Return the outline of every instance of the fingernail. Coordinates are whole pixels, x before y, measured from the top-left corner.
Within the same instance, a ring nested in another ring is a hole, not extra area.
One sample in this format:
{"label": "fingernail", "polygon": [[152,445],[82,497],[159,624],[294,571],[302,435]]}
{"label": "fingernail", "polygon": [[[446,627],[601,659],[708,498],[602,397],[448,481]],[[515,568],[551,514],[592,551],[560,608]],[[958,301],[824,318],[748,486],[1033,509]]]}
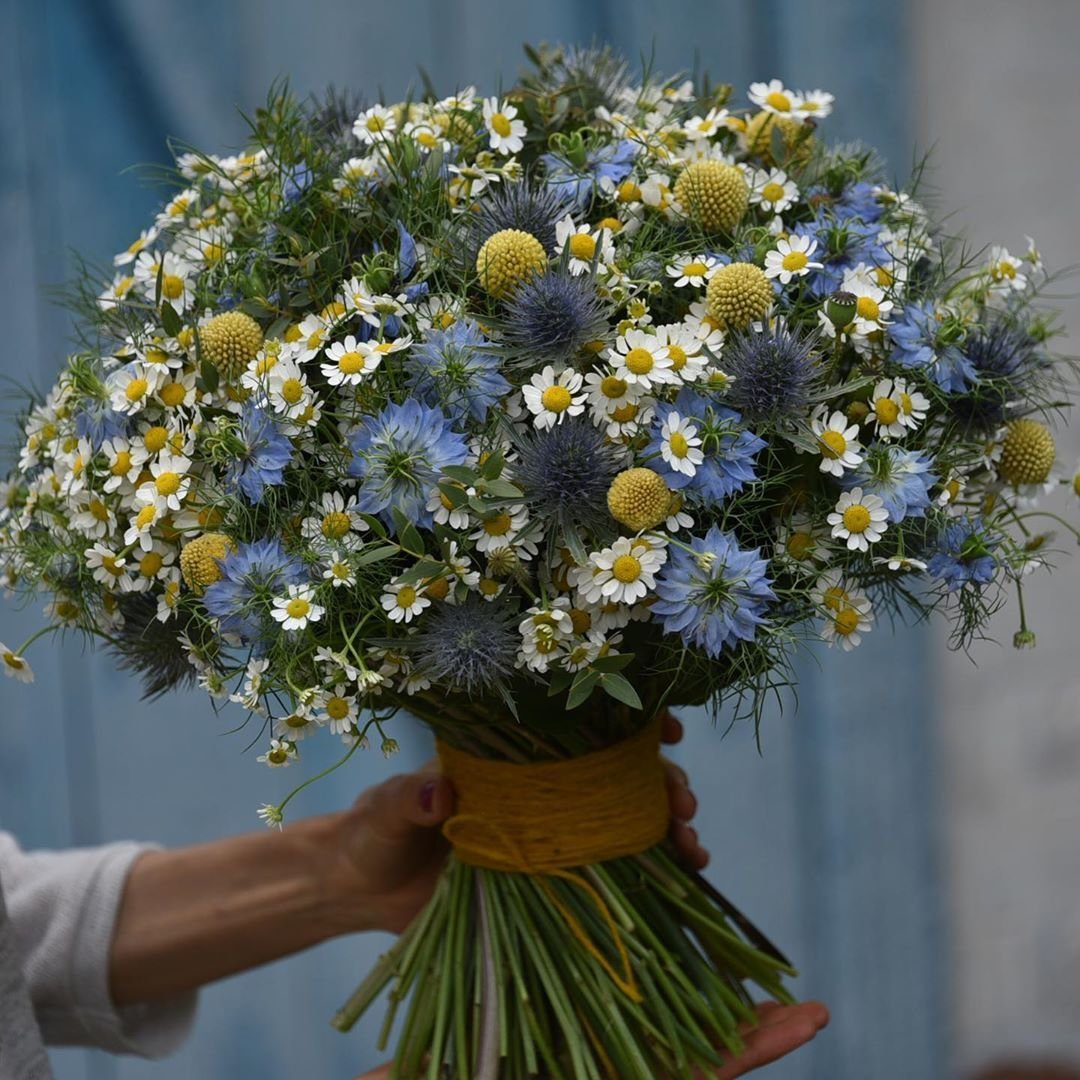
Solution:
{"label": "fingernail", "polygon": [[419,794],[419,803],[421,808],[424,813],[428,813],[432,811],[436,785],[435,780],[428,780],[421,788]]}

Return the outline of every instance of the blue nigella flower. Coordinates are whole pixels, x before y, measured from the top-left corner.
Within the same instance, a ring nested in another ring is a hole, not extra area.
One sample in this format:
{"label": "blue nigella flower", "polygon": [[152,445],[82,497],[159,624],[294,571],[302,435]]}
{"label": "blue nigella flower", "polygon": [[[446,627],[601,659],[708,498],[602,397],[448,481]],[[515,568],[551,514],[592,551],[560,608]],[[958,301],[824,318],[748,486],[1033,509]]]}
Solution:
{"label": "blue nigella flower", "polygon": [[921,453],[907,450],[895,445],[877,444],[870,448],[863,463],[839,479],[839,485],[847,491],[859,486],[864,492],[881,498],[891,523],[896,524],[908,517],[922,517],[931,504],[929,491],[940,479],[932,470],[933,462]]}
{"label": "blue nigella flower", "polygon": [[901,317],[887,328],[895,347],[892,356],[893,361],[906,367],[925,371],[936,384],[948,393],[961,393],[978,377],[970,361],[957,346],[949,344],[939,345],[937,339],[939,324],[933,306],[923,303],[912,303],[905,308]]}
{"label": "blue nigella flower", "polygon": [[836,212],[841,218],[857,217],[866,224],[872,224],[878,221],[882,214],[882,206],[874,192],[874,185],[866,181],[858,181],[846,187],[836,205]]}
{"label": "blue nigella flower", "polygon": [[842,204],[836,204],[830,212],[821,207],[813,220],[795,225],[794,235],[809,237],[817,241],[819,247],[814,257],[824,263],[823,269],[811,273],[803,279],[811,295],[824,296],[841,288],[845,273],[862,263],[868,266],[888,265],[892,261],[881,242],[882,226],[873,222],[866,222]]}
{"label": "blue nigella flower", "polygon": [[240,425],[240,437],[244,444],[243,452],[226,469],[225,484],[235,491],[239,491],[249,502],[256,504],[261,501],[266,487],[281,484],[284,470],[293,458],[294,448],[288,437],[280,431],[272,414],[248,402],[244,405]]}
{"label": "blue nigella flower", "polygon": [[223,632],[236,634],[248,642],[260,637],[267,620],[269,602],[272,597],[285,594],[290,585],[300,584],[309,578],[302,561],[286,554],[279,540],[275,538],[241,544],[219,561],[222,577],[207,587],[203,599],[207,611],[219,619]]}
{"label": "blue nigella flower", "polygon": [[376,416],[366,418],[348,437],[353,456],[348,472],[360,480],[357,502],[358,510],[378,515],[390,529],[394,528],[392,510],[397,509],[409,520],[423,527],[430,527],[432,518],[425,505],[445,466],[464,464],[469,453],[464,436],[450,429],[448,418],[439,410],[411,399],[402,405],[389,404]]}
{"label": "blue nigella flower", "polygon": [[[672,404],[659,403],[652,427],[652,439],[648,450],[657,456],[650,461],[650,467],[660,474],[672,490],[685,489],[699,501],[705,503],[718,503],[757,478],[754,469],[754,457],[767,445],[764,441],[742,426],[740,414],[735,410],[716,404],[685,387]],[[703,460],[692,477],[671,468],[661,457],[661,428],[672,411],[694,420],[702,441]]]}
{"label": "blue nigella flower", "polygon": [[572,276],[555,269],[533,277],[521,285],[504,301],[502,331],[504,343],[513,353],[537,363],[570,362],[587,343],[603,339],[608,331],[608,305],[598,296],[594,282],[589,275]]}
{"label": "blue nigella flower", "polygon": [[128,429],[128,419],[126,415],[113,410],[107,401],[88,399],[75,417],[75,431],[78,438],[88,440],[96,453],[106,440],[126,436]]}
{"label": "blue nigella flower", "polygon": [[564,158],[552,153],[542,154],[541,161],[545,167],[547,184],[580,211],[584,209],[593,197],[594,187],[602,181],[608,181],[617,185],[629,175],[641,147],[631,139],[586,150],[584,163],[578,168]]}
{"label": "blue nigella flower", "polygon": [[396,224],[399,238],[399,248],[397,268],[398,277],[402,281],[408,280],[415,270],[418,260],[417,247],[414,239],[399,220]]}
{"label": "blue nigella flower", "polygon": [[997,565],[993,552],[1000,540],[986,531],[980,518],[957,518],[943,528],[937,539],[937,550],[927,562],[927,573],[944,581],[948,591],[953,592],[969,584],[981,587],[993,581]]}
{"label": "blue nigella flower", "polygon": [[660,599],[650,607],[652,615],[663,617],[663,630],[701,648],[713,657],[718,657],[723,649],[754,639],[768,607],[776,598],[766,573],[768,564],[757,549],[740,549],[734,537],[714,525],[704,537],[693,537],[690,541],[691,553],[682,548],[669,548],[669,559],[657,579],[656,592]]}
{"label": "blue nigella flower", "polygon": [[286,172],[283,177],[282,184],[282,197],[286,206],[296,202],[310,185],[312,180],[312,173],[310,168],[305,162],[301,161]]}
{"label": "blue nigella flower", "polygon": [[483,421],[486,413],[511,390],[510,384],[499,372],[500,358],[475,323],[465,320],[456,322],[445,330],[431,330],[422,344],[413,347],[406,362],[410,386],[416,395],[427,404],[440,406],[456,421],[463,421],[470,416],[477,421]]}

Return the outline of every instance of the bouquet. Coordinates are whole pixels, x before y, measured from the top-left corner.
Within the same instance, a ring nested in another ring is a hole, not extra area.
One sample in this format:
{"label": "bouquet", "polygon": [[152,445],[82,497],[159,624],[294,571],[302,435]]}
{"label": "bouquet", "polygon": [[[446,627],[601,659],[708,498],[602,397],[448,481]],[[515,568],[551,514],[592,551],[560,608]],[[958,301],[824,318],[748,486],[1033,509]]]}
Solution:
{"label": "bouquet", "polygon": [[[741,103],[728,85],[641,76],[605,49],[530,50],[533,70],[505,95],[482,97],[473,89],[371,106],[339,95],[303,105],[278,88],[252,119],[251,145],[236,157],[178,151],[175,195],[116,261],[110,285],[90,271],[74,287],[84,336],[50,392],[27,408],[18,467],[5,484],[0,549],[8,588],[49,594],[47,627],[99,637],[154,695],[191,682],[241,705],[261,728],[267,767],[292,766],[308,737],[341,739],[344,762],[375,738],[392,754],[391,717],[403,709],[430,725],[460,800],[446,831],[454,851],[434,897],[335,1018],[345,1029],[389,986],[385,1041],[401,1011],[396,1076],[686,1078],[735,1054],[756,994],[785,1000],[789,964],[718,892],[669,853],[658,722],[667,705],[704,705],[757,721],[764,698],[791,683],[795,652],[815,638],[851,651],[880,619],[945,612],[959,647],[976,638],[1009,589],[1019,600],[1018,646],[1035,644],[1022,607],[1024,575],[1046,562],[1050,537],[1037,496],[1080,480],[1057,472],[1047,414],[1066,402],[1069,365],[1049,351],[1054,319],[1042,303],[1052,279],[1035,249],[971,253],[934,224],[913,187],[891,186],[873,149],[822,141],[832,95],[755,82]],[[1,651],[8,674],[30,678],[25,646]],[[288,801],[260,812],[280,825]]]}

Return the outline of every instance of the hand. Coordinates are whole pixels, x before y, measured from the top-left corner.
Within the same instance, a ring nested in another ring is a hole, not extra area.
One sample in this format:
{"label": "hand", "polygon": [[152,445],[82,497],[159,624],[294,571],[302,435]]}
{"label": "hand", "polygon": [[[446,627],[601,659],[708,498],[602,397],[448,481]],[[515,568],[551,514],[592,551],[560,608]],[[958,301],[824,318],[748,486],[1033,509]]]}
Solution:
{"label": "hand", "polygon": [[[398,776],[366,791],[345,817],[340,846],[346,873],[343,877],[346,906],[350,897],[363,898],[364,912],[358,911],[356,929],[386,929],[400,934],[416,916],[432,894],[449,848],[438,828],[454,811],[454,793],[450,782],[441,776],[433,763],[414,773]],[[709,855],[700,844],[695,830],[688,823],[696,813],[697,801],[688,786],[685,772],[673,763],[665,762],[669,801],[672,818],[670,837],[680,856],[694,869],[704,868]],[[673,715],[665,713],[661,741],[671,746],[682,739],[683,727]]]}
{"label": "hand", "polygon": [[[746,1047],[740,1056],[712,1074],[697,1073],[701,1080],[733,1080],[781,1058],[811,1041],[829,1021],[828,1009],[821,1002],[807,1002],[795,1005],[763,1004],[758,1007],[759,1023],[755,1026],[742,1029]],[[365,1074],[356,1080],[381,1080],[390,1076],[390,1066],[383,1066]]]}

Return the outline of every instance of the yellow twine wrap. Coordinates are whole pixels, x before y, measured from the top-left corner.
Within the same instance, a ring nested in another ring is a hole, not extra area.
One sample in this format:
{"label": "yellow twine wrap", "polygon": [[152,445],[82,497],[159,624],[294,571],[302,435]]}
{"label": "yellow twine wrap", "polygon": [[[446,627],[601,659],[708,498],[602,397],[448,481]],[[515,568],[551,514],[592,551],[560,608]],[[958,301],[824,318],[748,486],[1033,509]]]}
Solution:
{"label": "yellow twine wrap", "polygon": [[520,764],[480,758],[439,741],[437,746],[443,774],[453,782],[457,795],[457,812],[442,828],[460,862],[493,870],[562,878],[585,892],[607,926],[620,959],[621,973],[614,969],[546,881],[539,882],[571,932],[631,1000],[642,1000],[613,914],[596,888],[574,868],[639,853],[657,844],[667,835],[669,816],[664,770],[659,753],[660,727],[659,719],[637,735],[606,749],[563,761]]}

